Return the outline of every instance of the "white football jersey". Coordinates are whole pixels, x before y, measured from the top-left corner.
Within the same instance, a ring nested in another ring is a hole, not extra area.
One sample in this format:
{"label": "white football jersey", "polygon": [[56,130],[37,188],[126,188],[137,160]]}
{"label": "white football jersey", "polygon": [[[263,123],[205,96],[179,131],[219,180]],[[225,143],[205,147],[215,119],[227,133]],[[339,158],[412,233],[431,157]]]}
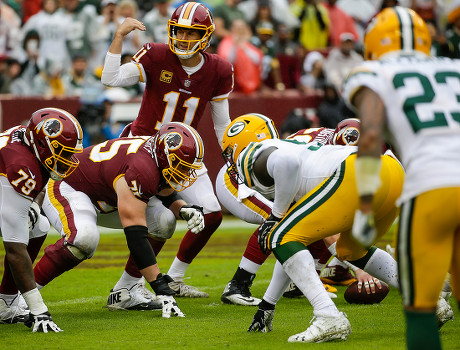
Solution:
{"label": "white football jersey", "polygon": [[442,57],[411,56],[387,57],[379,61],[368,61],[353,69],[344,84],[343,95],[346,101],[350,104],[356,92],[362,87],[367,87],[379,95],[386,108],[386,124],[389,140],[394,146],[406,171],[406,178],[399,204],[419,194],[433,189],[460,185],[460,61]]}
{"label": "white football jersey", "polygon": [[[301,176],[301,185],[294,199],[296,201],[323,181],[332,175],[349,155],[357,151],[357,146],[345,146],[323,145],[315,142],[309,143],[305,143],[293,140],[268,139],[257,143],[250,143],[241,153],[238,158],[237,163],[238,172],[243,178],[245,185],[257,191],[272,201],[274,197],[274,186],[268,187],[264,186],[258,181],[253,172],[254,163],[258,156],[265,150],[271,147],[274,147],[285,152],[299,154],[302,163]],[[285,181],[291,181],[288,177]]]}

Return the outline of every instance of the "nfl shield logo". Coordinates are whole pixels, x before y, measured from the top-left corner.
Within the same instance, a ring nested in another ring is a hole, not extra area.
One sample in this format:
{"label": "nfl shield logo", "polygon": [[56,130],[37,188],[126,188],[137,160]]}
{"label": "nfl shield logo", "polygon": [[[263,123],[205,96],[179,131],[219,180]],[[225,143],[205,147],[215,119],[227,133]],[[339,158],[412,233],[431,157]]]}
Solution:
{"label": "nfl shield logo", "polygon": [[189,80],[185,80],[184,83],[185,88],[186,87],[190,87],[191,83],[191,81]]}

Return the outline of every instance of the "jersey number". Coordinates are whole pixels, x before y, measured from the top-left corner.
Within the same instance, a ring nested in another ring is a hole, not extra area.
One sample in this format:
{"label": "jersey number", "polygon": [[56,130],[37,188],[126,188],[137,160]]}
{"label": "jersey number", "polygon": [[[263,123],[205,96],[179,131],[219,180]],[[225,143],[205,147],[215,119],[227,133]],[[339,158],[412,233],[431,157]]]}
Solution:
{"label": "jersey number", "polygon": [[[161,121],[157,122],[155,128],[157,130],[159,130],[163,124],[171,122],[175,113],[176,107],[177,107],[180,95],[179,93],[173,91],[164,95],[163,101],[166,102],[166,107]],[[184,102],[183,107],[186,108],[186,113],[183,122],[188,125],[191,125],[192,122],[198,107],[199,101],[200,99],[195,97],[191,97]]]}
{"label": "jersey number", "polygon": [[[407,79],[417,79],[422,87],[423,91],[421,94],[407,98],[404,103],[403,109],[407,117],[412,128],[415,133],[422,129],[436,127],[444,127],[449,125],[448,119],[444,111],[434,111],[431,120],[421,120],[418,115],[416,110],[416,106],[422,104],[427,104],[432,102],[436,94],[435,89],[427,76],[417,72],[407,72],[396,74],[393,80],[393,84],[396,89],[403,88],[406,86]],[[448,85],[451,91],[455,91],[454,78],[460,82],[460,73],[446,71],[448,72],[437,72],[434,76],[436,83]],[[460,123],[460,111],[458,110],[448,112],[448,113],[452,119],[458,123]],[[457,102],[460,102],[460,92],[455,94]]]}
{"label": "jersey number", "polygon": [[23,181],[25,181],[23,186],[21,188],[22,193],[26,194],[24,195],[29,195],[36,185],[36,181],[31,178],[30,177],[24,170],[20,169],[17,173],[21,176],[19,178],[13,181],[11,181],[11,184],[16,187],[18,187],[19,183]]}

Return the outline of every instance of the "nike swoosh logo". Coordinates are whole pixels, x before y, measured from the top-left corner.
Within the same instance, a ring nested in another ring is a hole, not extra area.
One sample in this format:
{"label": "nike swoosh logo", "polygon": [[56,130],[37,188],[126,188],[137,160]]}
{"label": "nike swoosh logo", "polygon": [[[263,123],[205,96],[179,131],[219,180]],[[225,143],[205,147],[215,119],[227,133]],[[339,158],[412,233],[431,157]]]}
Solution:
{"label": "nike swoosh logo", "polygon": [[151,48],[150,44],[148,42],[147,44],[147,50],[150,50]]}
{"label": "nike swoosh logo", "polygon": [[35,179],[35,175],[31,173],[33,172],[30,171],[30,169],[28,169],[30,175],[32,179]]}
{"label": "nike swoosh logo", "polygon": [[243,297],[236,297],[239,299],[246,302],[251,303],[255,301],[253,298]]}

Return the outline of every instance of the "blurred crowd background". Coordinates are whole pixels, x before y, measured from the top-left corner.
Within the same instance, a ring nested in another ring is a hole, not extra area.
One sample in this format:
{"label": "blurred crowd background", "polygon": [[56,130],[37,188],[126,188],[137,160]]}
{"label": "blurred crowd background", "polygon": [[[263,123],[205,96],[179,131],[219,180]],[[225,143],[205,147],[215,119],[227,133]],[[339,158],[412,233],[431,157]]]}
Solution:
{"label": "blurred crowd background", "polygon": [[[209,0],[201,2],[212,11],[216,27],[209,51],[224,57],[233,64],[235,72],[235,93],[248,94],[282,95],[294,90],[303,94],[321,96],[321,102],[315,110],[295,110],[287,116],[294,128],[309,126],[335,127],[338,121],[353,116],[341,99],[341,85],[351,68],[362,60],[362,44],[364,29],[382,8],[399,5],[412,8],[428,23],[432,38],[432,55],[460,58],[460,0]],[[81,110],[78,117],[92,137],[87,143],[118,136],[122,126],[110,124],[110,104],[117,102],[129,101],[143,96],[143,83],[126,88],[105,88],[100,81],[103,61],[117,27],[127,16],[142,20],[147,28],[145,32],[136,31],[127,36],[123,45],[122,63],[128,61],[145,42],[168,42],[167,23],[173,12],[184,1],[152,0],[4,0],[0,2],[0,94],[14,96],[42,96],[46,98],[77,96],[81,102]],[[292,120],[302,121],[296,124]]]}

